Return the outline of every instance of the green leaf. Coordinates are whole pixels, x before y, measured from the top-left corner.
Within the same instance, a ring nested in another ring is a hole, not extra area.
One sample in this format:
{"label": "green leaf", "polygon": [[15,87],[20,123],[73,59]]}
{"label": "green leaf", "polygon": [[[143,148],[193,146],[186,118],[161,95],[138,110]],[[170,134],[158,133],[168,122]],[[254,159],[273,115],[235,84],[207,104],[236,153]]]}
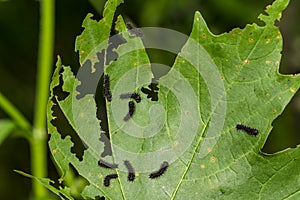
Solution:
{"label": "green leaf", "polygon": [[7,119],[1,119],[0,122],[0,146],[2,143],[9,135],[16,127],[15,123],[11,120]]}
{"label": "green leaf", "polygon": [[272,5],[267,6],[266,13],[269,15],[265,15],[261,14],[259,17],[259,19],[260,19],[266,23],[267,25],[270,24],[274,25],[275,20],[280,20],[282,14],[281,13],[288,5],[289,4],[289,0],[277,0]]}
{"label": "green leaf", "polygon": [[85,28],[81,35],[76,38],[75,47],[75,51],[79,51],[80,58],[80,62],[82,65],[82,63],[88,56],[93,49],[102,42],[107,39],[110,35],[111,28],[115,11],[116,11],[117,6],[124,2],[122,1],[124,0],[108,0],[105,5],[105,6],[103,14],[103,19],[98,22],[90,18],[94,15],[88,14],[84,20],[83,23],[83,28]]}
{"label": "green leaf", "polygon": [[[64,99],[59,99],[53,91],[49,101],[48,123],[50,138],[49,145],[54,160],[61,171],[63,180],[70,164],[90,183],[83,191],[82,196],[86,199],[104,195],[108,199],[281,199],[296,199],[300,197],[299,183],[300,177],[300,148],[289,149],[270,155],[260,152],[270,132],[273,120],[280,115],[299,87],[300,79],[299,75],[282,75],[278,73],[282,48],[282,39],[279,29],[274,25],[274,21],[279,19],[278,15],[287,6],[288,1],[277,0],[267,9],[268,16],[259,15],[266,24],[262,27],[255,24],[249,25],[242,29],[237,28],[228,33],[216,36],[211,33],[200,13],[196,11],[192,31],[188,40],[177,57],[171,70],[159,80],[158,101],[152,101],[139,91],[150,83],[152,78],[150,63],[140,38],[128,36],[123,19],[119,15],[115,29],[121,32],[126,42],[114,48],[114,53],[118,54],[118,58],[101,68],[97,68],[102,50],[109,46],[109,38],[112,16],[118,3],[107,3],[106,11],[103,19],[97,23],[87,17],[84,22],[85,31],[76,40],[76,49],[83,52],[80,58],[81,66],[76,79],[70,68],[63,66],[59,59],[50,90],[60,86],[60,77],[62,81],[62,90],[70,94]],[[113,100],[106,103],[110,142],[112,146],[112,156],[105,157],[106,161],[119,164],[119,169],[105,169],[96,165],[105,146],[99,139],[103,131],[100,127],[101,121],[96,117],[97,106],[94,100],[94,90],[84,93],[89,80],[94,81],[95,76],[101,76],[103,71],[109,75]],[[71,149],[76,145],[73,135],[64,132],[52,122],[58,119],[54,109],[61,110],[70,127],[74,130],[86,148],[81,159]],[[119,94],[138,91],[143,99],[140,103],[135,103],[135,113],[127,123],[122,119],[128,111],[128,101],[119,99]],[[170,166],[164,174],[156,179],[149,179],[149,173],[158,170],[162,161],[168,161]],[[135,182],[127,182],[128,171],[122,162],[129,159],[136,172]],[[256,136],[235,128],[238,123],[257,129],[260,133]],[[119,178],[111,180],[109,188],[103,185],[104,176],[117,172]],[[88,78],[81,75],[84,71]]]}

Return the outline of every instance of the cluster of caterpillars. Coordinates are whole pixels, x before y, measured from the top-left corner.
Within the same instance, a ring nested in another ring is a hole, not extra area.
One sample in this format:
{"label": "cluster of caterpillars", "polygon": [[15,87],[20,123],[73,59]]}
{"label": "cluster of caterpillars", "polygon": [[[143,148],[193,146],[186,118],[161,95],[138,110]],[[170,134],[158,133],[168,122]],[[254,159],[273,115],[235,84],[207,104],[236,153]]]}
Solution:
{"label": "cluster of caterpillars", "polygon": [[[124,118],[124,121],[128,121],[131,118],[135,111],[135,106],[134,102],[139,103],[141,102],[141,98],[139,94],[134,92],[135,93],[125,93],[120,95],[120,99],[133,99],[128,102],[129,111]],[[104,81],[103,85],[104,91],[104,97],[110,102],[112,99],[112,95],[110,89],[110,78],[108,74],[104,74]],[[149,174],[149,178],[152,179],[158,178],[160,176],[166,171],[169,165],[167,161],[164,161],[158,170]],[[128,171],[128,178],[127,176],[128,181],[133,182],[135,179],[135,174],[134,169],[130,162],[127,160],[125,160],[124,163]],[[104,168],[113,169],[114,169],[118,168],[118,164],[110,163],[107,162],[102,160],[98,160],[98,165]],[[118,178],[118,174],[110,174],[106,176],[105,177],[103,181],[104,186],[108,187],[110,184],[111,179],[115,179]]]}
{"label": "cluster of caterpillars", "polygon": [[[161,165],[159,169],[159,170],[156,171],[149,174],[149,178],[152,179],[158,178],[159,177],[164,174],[168,167],[169,167],[169,163],[166,161],[164,161]],[[132,182],[135,180],[135,172],[133,167],[129,161],[125,159],[124,164],[128,171],[127,181]],[[113,169],[114,169],[118,168],[118,164],[110,163],[107,162],[102,160],[98,160],[98,165],[104,168]],[[108,187],[110,184],[110,180],[118,178],[118,175],[114,173],[115,174],[110,174],[106,176],[105,177],[103,181],[104,186]]]}
{"label": "cluster of caterpillars", "polygon": [[[103,89],[104,93],[104,97],[110,102],[112,99],[112,95],[110,89],[110,78],[108,74],[105,74],[104,77]],[[138,104],[141,100],[141,98],[139,94],[134,92],[135,93],[128,93],[122,94],[120,95],[120,99],[132,99],[136,101]],[[134,101],[130,100],[128,103],[128,106],[129,110],[125,117],[123,119],[124,121],[128,121],[131,118],[135,111],[135,106]]]}
{"label": "cluster of caterpillars", "polygon": [[[133,99],[128,102],[129,111],[124,118],[124,121],[128,121],[131,118],[135,111],[135,105],[133,100],[135,100],[138,104],[141,100],[141,96],[137,93],[125,93],[120,95],[120,99]],[[104,97],[108,100],[106,101],[111,101],[112,99],[112,95],[110,89],[110,82],[109,75],[105,73],[104,78],[104,84],[103,82],[104,90]],[[170,164],[166,161],[164,161],[158,170],[149,174],[149,179],[154,179],[159,177],[163,174],[164,174]],[[237,124],[236,127],[237,130],[241,130],[245,132],[250,135],[256,136],[259,132],[257,129],[246,126],[241,124]],[[125,160],[124,163],[128,171],[128,178],[127,176],[128,181],[133,182],[135,179],[135,174],[134,169],[130,162],[127,160]],[[113,164],[106,162],[102,160],[98,160],[98,165],[104,168],[114,169],[118,168],[118,164]],[[105,177],[103,182],[104,186],[108,187],[110,184],[110,180],[118,178],[118,174],[110,174]]]}
{"label": "cluster of caterpillars", "polygon": [[[110,90],[110,84],[109,75],[106,74],[104,77],[104,96],[106,97],[107,101],[111,101],[112,97]],[[250,135],[254,135],[254,136],[258,135],[259,131],[257,129],[246,126],[241,124],[237,124],[236,127],[237,130],[241,130],[249,134]],[[141,98],[139,94],[137,93],[124,93],[126,94],[121,94],[120,97],[122,99],[132,99],[136,101],[138,104],[141,100]],[[129,110],[125,117],[124,116],[124,121],[128,121],[131,118],[135,111],[135,106],[134,101],[130,100],[128,103]]]}

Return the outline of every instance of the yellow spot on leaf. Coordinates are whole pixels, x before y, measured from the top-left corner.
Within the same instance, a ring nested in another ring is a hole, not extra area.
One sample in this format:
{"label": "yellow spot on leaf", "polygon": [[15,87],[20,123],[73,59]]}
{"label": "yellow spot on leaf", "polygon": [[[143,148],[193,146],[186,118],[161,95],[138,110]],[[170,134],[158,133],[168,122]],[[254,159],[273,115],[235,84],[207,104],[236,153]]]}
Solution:
{"label": "yellow spot on leaf", "polygon": [[100,172],[97,176],[99,176],[97,177],[101,179],[103,176]]}
{"label": "yellow spot on leaf", "polygon": [[272,63],[272,61],[268,61],[268,59],[265,63],[268,65]]}
{"label": "yellow spot on leaf", "polygon": [[173,147],[174,147],[178,146],[179,142],[178,141],[174,141],[173,143]]}
{"label": "yellow spot on leaf", "polygon": [[200,166],[201,169],[204,169],[205,167],[204,163],[203,165],[202,163]]}
{"label": "yellow spot on leaf", "polygon": [[250,43],[254,42],[254,39],[253,38],[249,38],[248,40]]}
{"label": "yellow spot on leaf", "polygon": [[294,93],[295,93],[295,88],[291,87],[293,88],[290,88],[290,91]]}
{"label": "yellow spot on leaf", "polygon": [[138,64],[138,62],[134,62],[134,66],[137,66]]}
{"label": "yellow spot on leaf", "polygon": [[266,44],[269,44],[271,40],[269,38],[267,39],[266,40]]}
{"label": "yellow spot on leaf", "polygon": [[57,149],[53,149],[52,152],[53,155],[57,153]]}
{"label": "yellow spot on leaf", "polygon": [[275,113],[278,111],[275,109],[272,111]]}
{"label": "yellow spot on leaf", "polygon": [[207,151],[210,152],[213,150],[210,148],[208,148]]}
{"label": "yellow spot on leaf", "polygon": [[249,64],[249,60],[244,60],[244,64]]}
{"label": "yellow spot on leaf", "polygon": [[202,38],[206,38],[206,34],[204,32],[202,35]]}
{"label": "yellow spot on leaf", "polygon": [[215,164],[216,158],[212,156],[210,159],[210,160],[213,164],[214,162]]}
{"label": "yellow spot on leaf", "polygon": [[222,76],[221,75],[221,80],[225,80],[226,79]]}

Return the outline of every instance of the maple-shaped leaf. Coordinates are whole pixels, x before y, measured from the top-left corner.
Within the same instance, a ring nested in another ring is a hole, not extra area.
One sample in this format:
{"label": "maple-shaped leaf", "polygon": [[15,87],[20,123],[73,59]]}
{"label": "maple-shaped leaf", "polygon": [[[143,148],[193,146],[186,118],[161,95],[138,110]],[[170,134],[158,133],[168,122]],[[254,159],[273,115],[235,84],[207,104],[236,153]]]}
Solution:
{"label": "maple-shaped leaf", "polygon": [[[89,15],[84,21],[85,31],[77,39],[75,49],[79,50],[81,67],[75,77],[70,68],[63,66],[59,60],[51,85],[52,94],[49,101],[48,122],[50,138],[49,145],[53,158],[63,175],[69,170],[71,164],[89,183],[82,192],[82,198],[87,199],[103,196],[107,199],[293,199],[300,198],[300,152],[299,147],[268,155],[260,151],[263,146],[271,130],[273,120],[280,115],[299,87],[300,79],[298,75],[282,75],[278,73],[282,48],[282,37],[278,28],[274,24],[275,20],[279,20],[282,12],[288,4],[289,0],[278,0],[266,8],[266,14],[258,17],[266,24],[262,27],[255,24],[247,25],[244,29],[237,28],[227,33],[215,35],[210,32],[199,11],[195,13],[193,28],[189,37],[179,36],[182,40],[172,40],[171,44],[186,40],[169,72],[164,76],[156,80],[157,87],[154,91],[158,94],[156,102],[143,92],[153,79],[150,62],[144,48],[160,46],[173,37],[165,33],[176,33],[157,29],[155,37],[156,44],[148,43],[154,30],[148,28],[134,29],[125,24],[120,15],[115,27],[119,34],[110,38],[113,15],[119,1],[108,0],[103,19],[99,22],[92,20]],[[106,98],[106,108],[96,106],[95,97],[100,78],[104,73],[111,79],[104,84],[104,90],[111,92],[111,98]],[[104,133],[100,126],[103,122],[96,117],[97,109],[107,111],[108,132]],[[72,135],[62,129],[55,121],[65,118],[65,126],[69,127],[76,133]],[[98,165],[99,160],[104,163],[116,164],[111,169]],[[55,92],[59,86],[66,96],[61,99]],[[80,155],[74,153],[73,149],[77,144],[83,149]],[[141,101],[137,101],[129,94],[136,93],[140,95]],[[58,189],[54,189],[43,179],[42,183],[59,194]],[[103,154],[105,150],[110,149],[110,153]],[[61,111],[63,116],[57,114],[57,110]]]}

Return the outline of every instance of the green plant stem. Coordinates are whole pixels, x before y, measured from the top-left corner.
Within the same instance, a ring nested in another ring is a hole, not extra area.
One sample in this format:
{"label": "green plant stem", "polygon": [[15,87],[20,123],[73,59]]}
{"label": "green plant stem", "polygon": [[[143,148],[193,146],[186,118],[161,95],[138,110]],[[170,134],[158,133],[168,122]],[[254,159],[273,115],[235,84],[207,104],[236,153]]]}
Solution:
{"label": "green plant stem", "polygon": [[[30,146],[31,146],[31,164],[32,172],[33,176],[41,178],[47,176],[47,149],[46,118],[46,110],[49,93],[49,84],[52,70],[53,60],[54,38],[54,14],[55,4],[54,0],[40,0],[40,32],[39,45],[38,60],[37,79],[37,83],[35,105],[34,115],[33,130],[33,135]],[[47,197],[47,190],[41,184],[34,180],[33,183],[33,194],[36,199],[41,199]]]}
{"label": "green plant stem", "polygon": [[27,137],[30,136],[31,132],[31,125],[27,120],[15,106],[4,96],[0,92],[0,106],[11,118],[20,128],[22,128],[27,135],[26,135]]}

